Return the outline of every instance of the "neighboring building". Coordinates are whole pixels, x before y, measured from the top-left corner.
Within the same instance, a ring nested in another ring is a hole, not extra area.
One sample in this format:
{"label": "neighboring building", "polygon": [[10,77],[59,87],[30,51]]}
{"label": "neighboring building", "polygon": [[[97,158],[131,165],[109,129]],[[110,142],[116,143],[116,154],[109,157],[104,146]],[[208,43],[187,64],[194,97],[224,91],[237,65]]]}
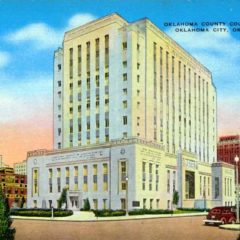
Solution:
{"label": "neighboring building", "polygon": [[15,163],[14,166],[14,173],[24,175],[28,174],[27,173],[27,171],[26,166],[27,168],[26,160],[23,161],[19,163]]}
{"label": "neighboring building", "polygon": [[183,49],[173,40],[160,30],[149,20],[145,18],[132,23],[129,23],[117,14],[112,14],[69,31],[65,33],[62,50],[60,47],[55,53],[54,58],[54,145],[55,149],[83,146],[107,142],[111,140],[133,137],[138,137],[164,145],[166,151],[173,154],[182,149],[196,154],[200,161],[211,163],[216,161],[216,90],[213,84],[211,72]]}
{"label": "neighboring building", "polygon": [[4,168],[0,168],[0,185],[4,192],[5,196],[8,200],[10,208],[11,207],[20,207],[23,200],[25,202],[25,206],[26,206],[27,198],[27,176],[25,175],[15,174],[13,168],[5,167]]}
{"label": "neighboring building", "polygon": [[[217,147],[217,157],[218,161],[222,161],[227,163],[232,164],[236,167],[236,164],[234,160],[236,155],[239,157],[240,157],[240,135],[230,135],[228,136],[223,136],[219,138],[219,141]],[[240,163],[238,163],[238,168],[240,174]],[[238,181],[240,182],[240,175]]]}
{"label": "neighboring building", "polygon": [[[88,197],[92,208],[109,208],[113,209],[126,208],[127,203],[129,209],[140,208],[171,208],[174,189],[179,191],[179,207],[212,207],[221,200],[213,198],[214,191],[211,164],[216,161],[216,91],[209,71],[168,36],[162,32],[148,19],[142,19],[133,23],[129,23],[117,14],[112,14],[74,29],[65,33],[62,50],[60,47],[54,54],[54,151],[41,150],[29,152],[27,161],[28,189],[28,207],[55,207],[64,186],[68,189],[69,208],[81,208]],[[221,171],[217,171],[214,176],[218,177]]]}
{"label": "neighboring building", "polygon": [[7,167],[9,167],[9,165],[7,165],[3,162],[3,158],[1,154],[0,157],[0,168]]}
{"label": "neighboring building", "polygon": [[217,205],[220,206],[233,206],[235,203],[235,174],[235,169],[233,165],[223,162],[215,162],[217,163],[213,163],[212,167],[213,195],[213,200],[216,201]]}

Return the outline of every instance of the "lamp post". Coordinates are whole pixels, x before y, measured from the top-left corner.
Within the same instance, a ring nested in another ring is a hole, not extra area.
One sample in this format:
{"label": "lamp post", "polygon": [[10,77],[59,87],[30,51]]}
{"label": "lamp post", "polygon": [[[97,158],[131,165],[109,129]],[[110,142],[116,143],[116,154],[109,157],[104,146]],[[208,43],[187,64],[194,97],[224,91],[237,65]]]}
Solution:
{"label": "lamp post", "polygon": [[234,159],[234,160],[236,164],[236,211],[237,211],[236,215],[237,219],[236,218],[236,223],[239,223],[239,191],[238,176],[238,167],[239,157],[236,155]]}
{"label": "lamp post", "polygon": [[126,181],[126,216],[128,216],[128,180],[129,180],[127,175],[125,179]]}

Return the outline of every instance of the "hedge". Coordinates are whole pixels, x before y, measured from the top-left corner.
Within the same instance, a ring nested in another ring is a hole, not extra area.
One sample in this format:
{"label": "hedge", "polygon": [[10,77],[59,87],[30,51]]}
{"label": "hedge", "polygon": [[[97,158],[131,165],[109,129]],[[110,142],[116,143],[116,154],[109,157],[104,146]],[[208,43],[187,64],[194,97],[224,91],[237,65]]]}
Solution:
{"label": "hedge", "polygon": [[[52,209],[38,209],[33,208],[29,209],[11,209],[10,214],[12,216],[26,216],[43,217],[51,217],[52,215]],[[72,210],[54,209],[54,217],[63,217],[70,216],[74,213],[73,212]]]}
{"label": "hedge", "polygon": [[[153,214],[171,214],[174,212],[171,210],[165,210],[159,209],[155,210],[147,209],[138,209],[130,211],[129,210],[129,215],[136,215]],[[105,217],[118,216],[122,216],[126,215],[126,211],[124,210],[92,210],[94,213],[96,217]]]}
{"label": "hedge", "polygon": [[199,208],[177,208],[177,210],[187,211],[202,212],[206,211],[209,212],[210,210],[211,209]]}
{"label": "hedge", "polygon": [[92,210],[96,217],[105,217],[118,216],[122,216],[126,215],[126,211],[122,210]]}
{"label": "hedge", "polygon": [[156,210],[150,209],[137,209],[132,211],[131,212],[130,210],[129,215],[137,215],[152,214],[173,214],[173,210],[163,209],[154,209]]}

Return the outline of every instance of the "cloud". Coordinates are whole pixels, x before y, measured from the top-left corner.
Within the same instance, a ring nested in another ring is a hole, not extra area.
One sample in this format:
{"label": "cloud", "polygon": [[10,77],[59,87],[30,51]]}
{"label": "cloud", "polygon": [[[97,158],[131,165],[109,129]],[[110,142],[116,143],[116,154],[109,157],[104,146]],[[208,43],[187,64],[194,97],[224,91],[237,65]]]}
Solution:
{"label": "cloud", "polygon": [[240,126],[239,121],[240,117],[239,104],[239,99],[234,99],[230,96],[227,98],[225,98],[218,102],[218,128],[219,136],[223,135],[238,134],[240,133]]}
{"label": "cloud", "polygon": [[97,18],[97,17],[91,14],[87,13],[82,13],[84,14],[77,14],[71,17],[68,22],[68,29],[71,29],[85,24],[92,21]]}
{"label": "cloud", "polygon": [[18,43],[31,42],[32,42],[35,48],[41,49],[54,47],[56,44],[60,42],[61,36],[61,32],[54,29],[43,23],[34,23],[26,26],[16,31],[11,33],[6,36],[6,40],[10,41],[10,42],[18,44]]}
{"label": "cloud", "polygon": [[50,26],[45,23],[33,23],[25,26],[15,31],[10,33],[5,36],[5,40],[15,44],[19,44],[29,42],[33,45],[35,49],[42,49],[55,48],[60,45],[63,37],[64,32],[72,28],[83,25],[84,24],[95,19],[96,18],[94,15],[86,13],[80,13],[73,16],[69,19],[66,27],[59,29],[54,28]]}
{"label": "cloud", "polygon": [[210,27],[209,32],[176,32],[174,27],[168,30],[167,33],[169,35],[182,46],[187,50],[212,72],[213,79],[217,87],[222,90],[218,92],[220,96],[226,97],[231,91],[231,94],[237,94],[240,88],[239,82],[240,74],[239,66],[240,58],[240,41],[236,39],[231,35],[231,31],[227,28],[227,32],[214,32]]}
{"label": "cloud", "polygon": [[52,77],[44,74],[35,75],[37,76],[29,76],[19,80],[19,84],[10,84],[15,81],[13,77],[5,75],[4,80],[0,82],[6,82],[2,85],[5,87],[0,88],[0,117],[0,124],[19,122],[23,122],[31,119],[35,119],[36,121],[41,118],[46,118],[43,116],[47,116],[51,115],[52,109]]}
{"label": "cloud", "polygon": [[0,68],[3,68],[7,66],[10,61],[10,54],[6,52],[0,51]]}

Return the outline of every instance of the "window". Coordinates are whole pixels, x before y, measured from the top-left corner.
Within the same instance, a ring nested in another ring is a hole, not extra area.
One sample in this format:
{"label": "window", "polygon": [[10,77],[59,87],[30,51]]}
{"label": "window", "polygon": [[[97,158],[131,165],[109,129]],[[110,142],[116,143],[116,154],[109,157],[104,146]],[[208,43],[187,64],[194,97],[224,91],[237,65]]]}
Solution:
{"label": "window", "polygon": [[104,163],[103,166],[103,191],[108,191],[108,164]]}
{"label": "window", "polygon": [[126,125],[127,125],[127,116],[123,116],[123,124]]}
{"label": "window", "polygon": [[124,50],[128,49],[127,48],[127,42],[124,42],[122,43],[123,49]]}
{"label": "window", "polygon": [[97,199],[93,199],[93,207],[95,210],[98,209],[98,200]]}
{"label": "window", "polygon": [[123,108],[126,109],[127,107],[127,101],[125,99],[123,102]]}
{"label": "window", "polygon": [[105,141],[108,142],[109,142],[109,135],[107,133],[105,136]]}
{"label": "window", "polygon": [[51,169],[49,169],[49,193],[52,193],[52,184],[53,170]]}
{"label": "window", "polygon": [[146,163],[144,162],[142,162],[142,190],[145,190],[145,188],[146,182],[145,184],[146,180]]}
{"label": "window", "polygon": [[86,192],[88,191],[88,169],[87,165],[84,165],[83,168],[83,191]]}
{"label": "window", "polygon": [[95,79],[96,85],[96,87],[99,87],[99,75],[96,75]]}
{"label": "window", "polygon": [[127,81],[127,73],[124,73],[123,76],[123,81]]}
{"label": "window", "polygon": [[173,192],[175,192],[176,188],[176,171],[173,171]]}
{"label": "window", "polygon": [[143,201],[143,209],[146,209],[146,198],[144,198]]}
{"label": "window", "polygon": [[123,67],[126,68],[127,66],[127,61],[123,61]]}
{"label": "window", "polygon": [[127,138],[127,132],[124,132],[123,134],[123,138]]}
{"label": "window", "polygon": [[93,191],[97,191],[97,164],[94,164],[93,167]]}
{"label": "window", "polygon": [[109,127],[109,119],[105,119],[105,127]]}
{"label": "window", "polygon": [[123,90],[123,94],[126,95],[127,95],[127,89],[125,87]]}
{"label": "window", "polygon": [[61,81],[58,81],[58,87],[61,87]]}
{"label": "window", "polygon": [[58,71],[62,70],[61,69],[61,64],[58,64]]}
{"label": "window", "polygon": [[120,190],[122,191],[126,190],[126,176],[127,178],[126,172],[127,174],[126,165],[126,161],[120,161],[120,179],[121,177],[120,182]]}
{"label": "window", "polygon": [[152,163],[149,163],[149,191],[152,191],[152,183],[153,177],[152,173],[153,165]]}
{"label": "window", "polygon": [[167,170],[167,193],[170,193],[170,170]]}
{"label": "window", "polygon": [[69,51],[69,56],[70,54],[69,61],[69,72],[70,78],[73,78],[73,48],[70,48]]}
{"label": "window", "polygon": [[107,209],[107,199],[103,199],[103,209]]}
{"label": "window", "polygon": [[137,75],[137,81],[139,84],[140,80],[140,75]]}
{"label": "window", "polygon": [[105,68],[108,68],[109,66],[109,35],[105,35]]}

